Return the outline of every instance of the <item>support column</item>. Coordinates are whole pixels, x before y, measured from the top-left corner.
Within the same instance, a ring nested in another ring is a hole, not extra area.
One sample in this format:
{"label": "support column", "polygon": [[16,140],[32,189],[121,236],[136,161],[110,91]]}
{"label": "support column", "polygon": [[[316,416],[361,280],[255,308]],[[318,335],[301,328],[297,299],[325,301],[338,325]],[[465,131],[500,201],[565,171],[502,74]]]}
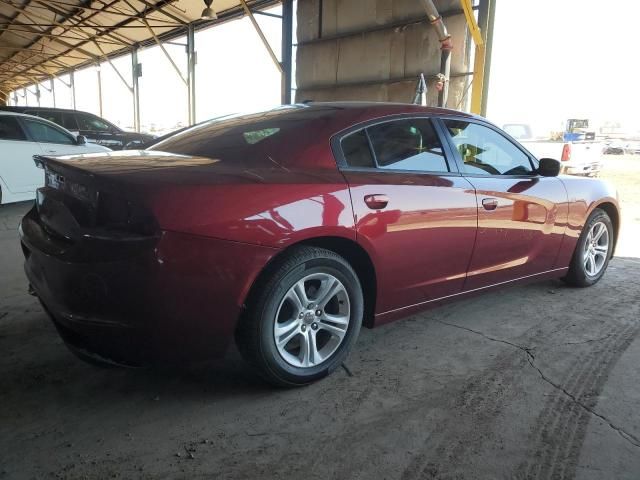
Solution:
{"label": "support column", "polygon": [[293,0],[283,0],[282,5],[282,66],[282,77],[281,100],[281,104],[290,104],[292,99],[291,97],[292,79],[292,52],[293,34],[292,30],[293,26]]}
{"label": "support column", "polygon": [[51,77],[50,82],[50,90],[52,94],[53,102],[53,107],[56,108],[56,103],[55,84],[54,77]]}
{"label": "support column", "polygon": [[187,76],[188,98],[188,117],[189,125],[192,125],[196,123],[196,87],[195,72],[197,61],[197,54],[195,50],[195,28],[193,23],[188,25],[187,38]]}
{"label": "support column", "polygon": [[493,38],[495,18],[495,12],[496,4],[495,0],[481,0],[478,16],[478,20],[484,39],[485,46],[484,55],[484,76],[482,88],[482,98],[480,115],[486,116],[487,112],[487,106],[490,77],[492,49]]}
{"label": "support column", "polygon": [[141,66],[138,61],[138,49],[136,46],[132,51],[131,57],[132,59],[132,78],[133,92],[134,114],[134,128],[136,132],[140,132],[140,109],[139,86],[139,78],[142,74]]}
{"label": "support column", "polygon": [[72,92],[72,105],[74,110],[76,110],[76,93],[75,84],[74,71],[73,69],[70,73],[70,81]]}
{"label": "support column", "polygon": [[96,68],[97,74],[98,89],[99,109],[99,116],[103,118],[103,110],[102,91],[101,70],[101,66],[98,64]]}

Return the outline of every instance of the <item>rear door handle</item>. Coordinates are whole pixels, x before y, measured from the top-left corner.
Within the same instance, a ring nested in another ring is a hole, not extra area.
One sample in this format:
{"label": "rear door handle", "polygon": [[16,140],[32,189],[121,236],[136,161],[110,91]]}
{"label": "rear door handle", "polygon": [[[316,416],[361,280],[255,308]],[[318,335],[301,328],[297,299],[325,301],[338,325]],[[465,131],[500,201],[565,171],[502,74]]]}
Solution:
{"label": "rear door handle", "polygon": [[495,198],[485,198],[482,200],[482,204],[485,210],[487,210],[492,211],[496,209],[498,205],[498,200]]}
{"label": "rear door handle", "polygon": [[389,199],[387,195],[381,194],[373,194],[371,195],[367,195],[363,198],[365,202],[370,209],[380,209],[384,208],[388,205]]}

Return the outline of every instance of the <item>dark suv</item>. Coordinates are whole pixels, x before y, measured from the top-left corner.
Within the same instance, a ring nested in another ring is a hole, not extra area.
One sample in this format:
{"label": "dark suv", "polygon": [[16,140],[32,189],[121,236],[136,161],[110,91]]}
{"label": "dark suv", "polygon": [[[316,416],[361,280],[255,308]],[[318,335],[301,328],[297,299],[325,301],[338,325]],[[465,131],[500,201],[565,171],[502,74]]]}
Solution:
{"label": "dark suv", "polygon": [[83,135],[90,142],[103,145],[113,150],[118,150],[130,148],[139,148],[154,138],[150,135],[133,132],[126,132],[109,122],[93,114],[75,110],[43,107],[9,106],[1,106],[0,110],[10,111],[37,116],[57,124],[78,135]]}

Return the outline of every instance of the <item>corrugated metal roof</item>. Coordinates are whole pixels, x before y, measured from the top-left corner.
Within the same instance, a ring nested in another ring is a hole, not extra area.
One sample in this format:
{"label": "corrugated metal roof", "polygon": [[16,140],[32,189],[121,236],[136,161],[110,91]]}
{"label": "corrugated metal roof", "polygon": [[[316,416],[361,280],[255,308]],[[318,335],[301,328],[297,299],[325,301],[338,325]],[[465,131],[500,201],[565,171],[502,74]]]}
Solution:
{"label": "corrugated metal roof", "polygon": [[[186,33],[186,25],[195,21],[200,27],[243,15],[239,0],[214,0],[213,7],[219,15],[219,21],[199,20],[204,6],[203,0],[0,0],[0,92],[5,93],[43,80],[82,65],[100,62],[110,55],[130,50],[132,46],[154,42],[154,36],[162,38]],[[279,2],[262,0],[246,0],[251,8],[261,8]]]}

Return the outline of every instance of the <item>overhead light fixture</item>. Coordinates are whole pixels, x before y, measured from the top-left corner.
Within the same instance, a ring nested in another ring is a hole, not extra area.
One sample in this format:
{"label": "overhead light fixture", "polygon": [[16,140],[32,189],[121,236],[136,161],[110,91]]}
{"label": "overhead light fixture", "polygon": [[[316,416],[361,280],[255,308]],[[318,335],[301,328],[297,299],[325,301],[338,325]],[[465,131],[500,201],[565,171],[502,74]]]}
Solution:
{"label": "overhead light fixture", "polygon": [[218,18],[218,17],[216,13],[211,7],[213,0],[204,0],[204,2],[206,6],[206,8],[202,11],[201,18],[207,20],[214,20]]}

